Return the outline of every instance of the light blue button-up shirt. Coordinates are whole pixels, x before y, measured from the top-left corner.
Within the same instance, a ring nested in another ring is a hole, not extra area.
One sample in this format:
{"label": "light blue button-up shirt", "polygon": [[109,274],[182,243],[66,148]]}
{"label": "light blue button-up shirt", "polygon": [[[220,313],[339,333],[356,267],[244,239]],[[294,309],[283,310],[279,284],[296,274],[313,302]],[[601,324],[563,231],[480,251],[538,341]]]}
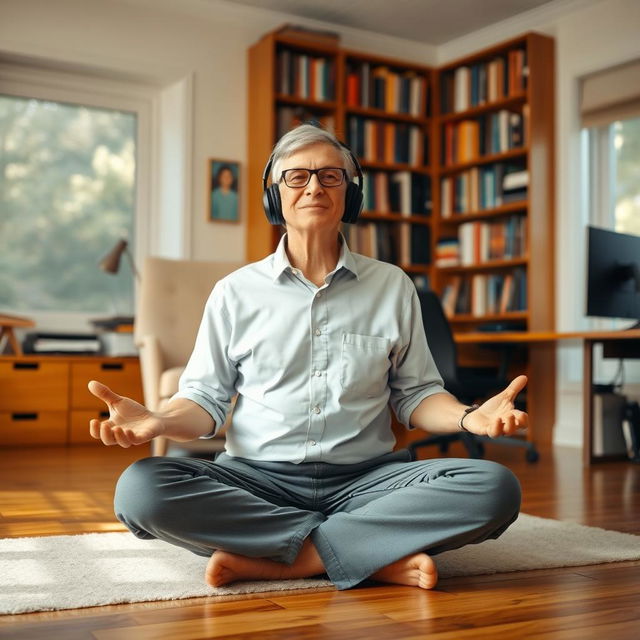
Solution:
{"label": "light blue button-up shirt", "polygon": [[343,238],[337,267],[325,277],[325,283],[319,288],[289,263],[285,248],[286,234],[273,255],[244,267],[217,282],[207,302],[193,352],[180,381],[177,397],[190,399],[209,412],[218,427],[224,423],[233,397],[238,394],[225,446],[229,455],[265,461],[357,463],[391,451],[394,445],[389,403],[401,423],[408,427],[412,412],[426,396],[444,391],[441,379],[427,345],[419,304],[414,285],[401,268],[350,252]]}

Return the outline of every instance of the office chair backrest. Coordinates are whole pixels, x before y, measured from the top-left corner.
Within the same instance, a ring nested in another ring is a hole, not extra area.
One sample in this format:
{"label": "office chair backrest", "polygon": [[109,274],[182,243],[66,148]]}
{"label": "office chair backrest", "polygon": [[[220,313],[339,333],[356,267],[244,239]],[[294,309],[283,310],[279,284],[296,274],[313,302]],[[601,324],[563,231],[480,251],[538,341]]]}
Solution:
{"label": "office chair backrest", "polygon": [[456,395],[459,385],[457,371],[457,353],[454,338],[449,323],[437,294],[432,291],[417,291],[421,306],[423,322],[429,348],[444,382],[445,388]]}

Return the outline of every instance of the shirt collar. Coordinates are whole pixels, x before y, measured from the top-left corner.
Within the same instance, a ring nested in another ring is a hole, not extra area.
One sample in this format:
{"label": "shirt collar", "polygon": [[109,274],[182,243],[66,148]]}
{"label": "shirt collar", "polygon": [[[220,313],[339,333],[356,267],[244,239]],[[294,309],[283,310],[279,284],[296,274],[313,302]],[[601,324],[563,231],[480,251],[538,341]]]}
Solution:
{"label": "shirt collar", "polygon": [[[286,242],[287,234],[285,233],[282,237],[273,255],[273,260],[272,264],[273,270],[273,281],[277,280],[284,271],[293,269],[286,252]],[[343,267],[353,273],[357,280],[359,276],[355,260],[342,233],[340,233],[341,248],[339,258],[334,273],[339,271]]]}

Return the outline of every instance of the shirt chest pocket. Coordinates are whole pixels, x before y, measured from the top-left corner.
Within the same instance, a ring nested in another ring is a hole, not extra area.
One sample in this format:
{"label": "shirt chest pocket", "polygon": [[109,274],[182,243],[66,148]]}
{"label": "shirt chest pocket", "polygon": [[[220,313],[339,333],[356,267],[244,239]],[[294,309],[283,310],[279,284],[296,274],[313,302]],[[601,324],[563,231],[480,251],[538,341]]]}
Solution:
{"label": "shirt chest pocket", "polygon": [[389,354],[390,340],[382,337],[345,333],[342,342],[341,367],[341,385],[343,389],[351,394],[367,397],[375,397],[384,393],[388,383],[388,370],[390,366]]}

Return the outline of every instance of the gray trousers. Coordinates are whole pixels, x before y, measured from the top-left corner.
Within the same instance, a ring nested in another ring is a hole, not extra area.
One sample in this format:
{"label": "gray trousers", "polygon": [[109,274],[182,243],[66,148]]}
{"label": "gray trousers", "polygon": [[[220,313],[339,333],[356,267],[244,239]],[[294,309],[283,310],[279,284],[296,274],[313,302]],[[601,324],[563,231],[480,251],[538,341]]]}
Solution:
{"label": "gray trousers", "polygon": [[517,517],[520,505],[520,485],[509,469],[487,460],[445,458],[411,462],[407,451],[398,451],[358,464],[259,462],[221,454],[214,462],[200,459],[155,457],[139,460],[126,469],[116,485],[115,514],[139,539],[156,538],[187,549],[199,555],[210,556],[216,548],[250,557],[265,558],[288,564],[293,563],[305,539],[310,536],[324,564],[328,577],[338,589],[351,588],[383,567],[407,555],[422,551],[431,555],[499,536]]}

